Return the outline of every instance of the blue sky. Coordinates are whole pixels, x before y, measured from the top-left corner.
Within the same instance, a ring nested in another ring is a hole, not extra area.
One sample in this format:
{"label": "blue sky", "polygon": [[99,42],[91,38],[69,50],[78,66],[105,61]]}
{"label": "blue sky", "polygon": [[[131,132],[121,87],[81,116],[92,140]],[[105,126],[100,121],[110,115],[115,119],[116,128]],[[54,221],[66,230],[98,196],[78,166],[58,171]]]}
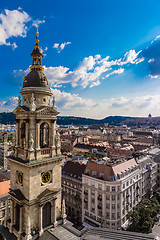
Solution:
{"label": "blue sky", "polygon": [[83,0],[79,1],[71,0],[22,1],[18,0],[0,0],[0,57],[1,61],[0,81],[1,85],[0,92],[0,111],[10,111],[16,107],[17,102],[17,98],[20,94],[24,75],[28,73],[31,62],[31,58],[30,54],[35,44],[35,34],[36,30],[35,26],[39,24],[39,35],[40,45],[44,54],[43,62],[44,70],[52,89],[53,94],[56,98],[56,104],[62,115],[69,115],[96,118],[98,119],[113,115],[136,116],[146,116],[150,113],[154,116],[160,116],[160,19],[159,15],[160,9],[160,1],[140,0],[129,1],[127,0],[91,0]]}

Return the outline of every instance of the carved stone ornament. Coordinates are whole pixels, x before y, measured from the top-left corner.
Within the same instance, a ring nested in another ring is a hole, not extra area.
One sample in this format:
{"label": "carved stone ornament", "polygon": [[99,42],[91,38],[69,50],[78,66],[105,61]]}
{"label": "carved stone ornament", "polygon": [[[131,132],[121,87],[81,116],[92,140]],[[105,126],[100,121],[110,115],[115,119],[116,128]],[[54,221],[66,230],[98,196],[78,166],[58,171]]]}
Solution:
{"label": "carved stone ornament", "polygon": [[30,111],[35,111],[36,110],[36,106],[35,102],[34,93],[32,93],[31,102],[29,107]]}
{"label": "carved stone ornament", "polygon": [[18,100],[18,104],[20,107],[21,103],[21,99],[19,95]]}

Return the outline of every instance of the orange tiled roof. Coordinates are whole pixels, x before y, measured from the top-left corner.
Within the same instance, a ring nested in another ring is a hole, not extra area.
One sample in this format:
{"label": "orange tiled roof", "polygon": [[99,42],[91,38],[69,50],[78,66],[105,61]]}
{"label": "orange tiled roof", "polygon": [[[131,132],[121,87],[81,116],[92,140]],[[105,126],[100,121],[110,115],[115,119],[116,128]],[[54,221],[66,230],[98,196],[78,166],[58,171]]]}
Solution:
{"label": "orange tiled roof", "polygon": [[105,165],[99,164],[92,162],[87,162],[86,168],[85,170],[85,174],[87,173],[87,169],[90,169],[90,174],[88,175],[93,176],[93,171],[97,171],[97,176],[95,177],[100,178],[100,173],[104,173],[104,180],[109,180],[110,175],[111,176],[114,176],[114,174],[111,166],[107,166]]}
{"label": "orange tiled roof", "polygon": [[10,184],[10,180],[8,180],[6,181],[0,182],[0,196],[7,194],[9,192]]}

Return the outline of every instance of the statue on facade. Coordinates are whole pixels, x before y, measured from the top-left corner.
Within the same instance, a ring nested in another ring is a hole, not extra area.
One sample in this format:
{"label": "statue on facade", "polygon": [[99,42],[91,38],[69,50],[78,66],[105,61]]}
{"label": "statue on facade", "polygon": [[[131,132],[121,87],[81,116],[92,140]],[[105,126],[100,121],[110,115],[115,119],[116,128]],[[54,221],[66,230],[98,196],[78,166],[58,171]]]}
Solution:
{"label": "statue on facade", "polygon": [[32,93],[31,101],[29,109],[31,110],[29,111],[35,111],[36,110],[36,106],[35,102],[34,93]]}
{"label": "statue on facade", "polygon": [[55,97],[53,97],[52,104],[52,108],[55,110],[57,110],[57,107],[55,105]]}
{"label": "statue on facade", "polygon": [[59,132],[57,132],[56,139],[56,147],[60,147],[60,136]]}
{"label": "statue on facade", "polygon": [[30,146],[29,151],[34,151],[33,144],[34,146],[34,142],[32,134],[29,141],[29,148]]}

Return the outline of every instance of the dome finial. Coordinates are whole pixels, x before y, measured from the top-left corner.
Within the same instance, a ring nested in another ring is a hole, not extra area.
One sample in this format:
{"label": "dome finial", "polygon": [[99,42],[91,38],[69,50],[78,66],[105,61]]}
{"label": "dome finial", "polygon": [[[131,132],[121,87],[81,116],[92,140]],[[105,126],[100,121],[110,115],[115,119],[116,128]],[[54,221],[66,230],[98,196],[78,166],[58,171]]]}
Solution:
{"label": "dome finial", "polygon": [[35,39],[36,43],[36,46],[39,47],[38,43],[39,45],[39,39],[38,38],[39,34],[38,30],[38,26],[35,28],[37,28],[36,35],[36,41]]}

